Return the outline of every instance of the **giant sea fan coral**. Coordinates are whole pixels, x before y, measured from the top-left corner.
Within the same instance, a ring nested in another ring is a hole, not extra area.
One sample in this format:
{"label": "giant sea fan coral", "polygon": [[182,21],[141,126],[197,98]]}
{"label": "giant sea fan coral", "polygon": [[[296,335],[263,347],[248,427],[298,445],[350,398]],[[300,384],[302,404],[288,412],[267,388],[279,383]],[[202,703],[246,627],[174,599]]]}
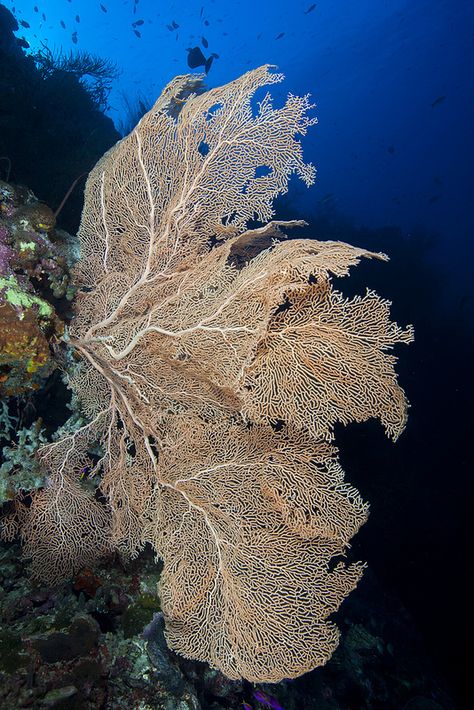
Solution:
{"label": "giant sea fan coral", "polygon": [[[406,400],[396,381],[393,356],[386,353],[395,343],[411,341],[412,329],[403,330],[389,321],[389,304],[371,292],[348,301],[331,287],[331,274],[342,276],[363,257],[386,258],[342,243],[284,239],[284,230],[298,223],[271,222],[256,230],[246,230],[250,220],[266,222],[273,217],[272,200],[287,189],[288,176],[296,172],[309,186],[314,180],[314,168],[304,163],[298,138],[311,124],[309,99],[290,96],[282,108],[274,108],[268,93],[253,112],[251,99],[258,88],[283,78],[263,66],[229,84],[200,95],[187,96],[188,76],[174,79],[132,133],[104,156],[89,177],[80,231],[81,257],[75,275],[79,288],[69,342],[83,361],[70,381],[89,423],[43,450],[42,459],[50,467],[49,487],[34,500],[22,532],[29,552],[42,552],[33,570],[59,580],[85,559],[84,539],[103,554],[108,545],[133,556],[148,541],[165,563],[159,589],[169,645],[181,654],[209,662],[230,677],[270,682],[299,675],[327,661],[337,644],[339,631],[328,619],[361,577],[362,563],[329,565],[334,556],[340,557],[367,516],[367,508],[354,488],[345,483],[332,441],[334,423],[378,417],[394,439],[405,425]],[[102,458],[93,464],[110,512],[110,528],[87,495],[76,493],[89,450],[99,442]],[[71,526],[82,544],[69,543]],[[59,565],[54,549],[63,550]],[[70,560],[63,554],[69,544]]]}

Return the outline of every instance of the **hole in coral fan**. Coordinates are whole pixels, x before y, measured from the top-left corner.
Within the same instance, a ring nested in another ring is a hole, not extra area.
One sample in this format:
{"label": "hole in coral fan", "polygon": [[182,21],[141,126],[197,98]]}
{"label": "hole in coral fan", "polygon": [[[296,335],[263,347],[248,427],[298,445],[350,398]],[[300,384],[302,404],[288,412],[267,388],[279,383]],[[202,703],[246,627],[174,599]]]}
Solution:
{"label": "hole in coral fan", "polygon": [[129,454],[133,458],[136,454],[136,449],[135,444],[132,440],[127,438],[126,441],[126,448],[127,454]]}
{"label": "hole in coral fan", "polygon": [[272,171],[271,167],[264,165],[260,166],[259,166],[255,169],[255,173],[254,178],[259,178],[264,177],[270,174]]}
{"label": "hole in coral fan", "polygon": [[287,298],[289,297],[285,297],[285,301],[278,306],[273,313],[273,317],[274,316],[287,310],[292,306],[292,302]]}
{"label": "hole in coral fan", "polygon": [[208,242],[208,247],[210,251],[220,243],[219,237],[218,236],[214,234],[209,237]]}
{"label": "hole in coral fan", "polygon": [[203,141],[201,141],[198,147],[198,151],[202,156],[206,156],[209,152],[209,146],[207,142]]}
{"label": "hole in coral fan", "polygon": [[148,439],[150,447],[156,459],[158,459],[159,455],[159,449],[156,440],[152,435],[148,435]]}
{"label": "hole in coral fan", "polygon": [[341,562],[345,564],[347,564],[347,559],[344,555],[340,554],[341,555],[336,555],[331,558],[330,559],[327,564],[328,573],[333,573],[335,569]]}
{"label": "hole in coral fan", "polygon": [[275,432],[279,432],[283,429],[286,424],[286,421],[281,419],[276,419],[278,420],[270,421],[270,425]]}
{"label": "hole in coral fan", "polygon": [[222,107],[222,103],[216,103],[208,109],[206,114],[205,117],[206,121],[210,121],[215,115]]}

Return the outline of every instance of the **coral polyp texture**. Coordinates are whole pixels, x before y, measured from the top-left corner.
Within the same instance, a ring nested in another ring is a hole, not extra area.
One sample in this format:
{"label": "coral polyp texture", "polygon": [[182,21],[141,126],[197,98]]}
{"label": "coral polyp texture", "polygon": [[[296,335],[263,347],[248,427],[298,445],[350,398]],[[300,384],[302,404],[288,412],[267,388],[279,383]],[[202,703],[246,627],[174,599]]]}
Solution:
{"label": "coral polyp texture", "polygon": [[[189,95],[191,76],[176,77],[130,135],[105,154],[89,176],[79,236],[82,256],[74,270],[78,292],[68,341],[82,361],[69,381],[87,421],[40,453],[49,470],[48,486],[22,515],[22,531],[37,574],[58,581],[109,546],[133,557],[148,542],[164,564],[158,589],[170,647],[184,656],[208,662],[231,678],[274,682],[299,675],[327,661],[338,643],[338,629],[329,618],[360,579],[364,564],[342,560],[352,537],[367,518],[367,505],[344,477],[333,442],[333,424],[379,417],[389,436],[396,438],[405,426],[407,402],[395,376],[392,346],[412,340],[412,328],[402,329],[389,320],[389,304],[372,292],[348,300],[332,287],[331,276],[344,276],[363,258],[387,258],[343,243],[284,238],[299,222],[274,222],[273,199],[285,192],[292,173],[311,186],[316,170],[303,161],[300,138],[314,122],[308,98],[289,95],[283,106],[275,108],[268,92],[256,103],[255,91],[284,78],[265,65],[222,87]],[[105,507],[80,488],[85,469],[96,475]],[[250,221],[263,224],[249,230]]]}
{"label": "coral polyp texture", "polygon": [[26,188],[0,181],[0,394],[5,396],[18,395],[32,389],[38,389],[56,366],[50,352],[49,343],[54,336],[60,337],[63,332],[63,326],[48,298],[65,296],[69,285],[67,258],[60,243],[61,232],[55,230],[55,216],[50,208],[37,200],[31,191]]}

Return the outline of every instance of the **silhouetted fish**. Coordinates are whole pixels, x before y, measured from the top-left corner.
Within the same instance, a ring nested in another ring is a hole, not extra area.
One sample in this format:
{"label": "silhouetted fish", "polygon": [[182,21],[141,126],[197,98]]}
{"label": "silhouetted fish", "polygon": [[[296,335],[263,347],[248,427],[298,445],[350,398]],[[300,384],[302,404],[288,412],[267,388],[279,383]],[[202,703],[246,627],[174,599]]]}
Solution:
{"label": "silhouetted fish", "polygon": [[431,103],[431,107],[433,108],[441,104],[446,99],[446,95],[442,95],[438,97]]}
{"label": "silhouetted fish", "polygon": [[276,38],[276,40],[280,39],[286,34],[283,32],[279,34]]}
{"label": "silhouetted fish", "polygon": [[204,23],[205,26],[209,26],[209,24],[210,24],[208,20],[205,20]]}
{"label": "silhouetted fish", "polygon": [[36,6],[34,6],[34,12],[37,13],[38,13],[38,7]]}
{"label": "silhouetted fish", "polygon": [[203,12],[204,8],[202,5],[200,12],[200,17],[202,17]]}
{"label": "silhouetted fish", "polygon": [[107,13],[107,8],[102,4],[100,4],[100,6],[101,10],[105,13]]}
{"label": "silhouetted fish", "polygon": [[80,23],[80,19],[79,15],[76,15],[75,17],[75,21],[78,23]]}
{"label": "silhouetted fish", "polygon": [[26,28],[30,28],[30,24],[27,22],[23,20],[20,20],[19,23],[22,27]]}
{"label": "silhouetted fish", "polygon": [[395,149],[393,145],[389,145],[387,149],[390,154],[394,154],[395,153]]}
{"label": "silhouetted fish", "polygon": [[135,35],[139,38],[141,38],[141,34],[138,30],[134,29],[133,31]]}
{"label": "silhouetted fish", "polygon": [[212,54],[207,60],[204,56],[200,48],[196,46],[197,47],[189,48],[187,49],[188,55],[187,62],[189,67],[193,69],[201,66],[205,66],[205,72],[208,73],[213,61],[214,57]]}
{"label": "silhouetted fish", "polygon": [[43,12],[42,14],[42,17],[43,21],[46,21],[46,16]]}
{"label": "silhouetted fish", "polygon": [[72,34],[72,42],[75,44],[77,44],[78,40],[77,31],[74,31]]}
{"label": "silhouetted fish", "polygon": [[314,10],[316,6],[316,3],[313,3],[305,12],[304,10],[304,14],[308,14]]}
{"label": "silhouetted fish", "polygon": [[203,44],[204,48],[208,48],[208,43],[207,39],[203,36],[201,40],[202,42],[202,46]]}
{"label": "silhouetted fish", "polygon": [[144,24],[144,21],[142,20],[138,20],[132,23],[132,27],[135,27],[140,26]]}
{"label": "silhouetted fish", "polygon": [[66,27],[66,26],[63,20],[62,21],[61,19],[60,24],[64,30]]}

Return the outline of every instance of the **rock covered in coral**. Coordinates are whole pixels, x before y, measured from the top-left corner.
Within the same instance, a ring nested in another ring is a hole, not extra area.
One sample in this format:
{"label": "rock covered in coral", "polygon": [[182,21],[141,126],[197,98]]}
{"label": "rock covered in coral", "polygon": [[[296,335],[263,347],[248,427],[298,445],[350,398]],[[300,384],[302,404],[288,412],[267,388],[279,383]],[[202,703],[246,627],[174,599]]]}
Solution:
{"label": "rock covered in coral", "polygon": [[55,367],[50,350],[50,341],[63,333],[63,325],[55,310],[54,300],[70,296],[69,273],[69,257],[66,234],[55,228],[55,215],[48,206],[38,201],[30,189],[0,181],[0,394],[8,396],[20,394],[30,389],[37,389]]}

